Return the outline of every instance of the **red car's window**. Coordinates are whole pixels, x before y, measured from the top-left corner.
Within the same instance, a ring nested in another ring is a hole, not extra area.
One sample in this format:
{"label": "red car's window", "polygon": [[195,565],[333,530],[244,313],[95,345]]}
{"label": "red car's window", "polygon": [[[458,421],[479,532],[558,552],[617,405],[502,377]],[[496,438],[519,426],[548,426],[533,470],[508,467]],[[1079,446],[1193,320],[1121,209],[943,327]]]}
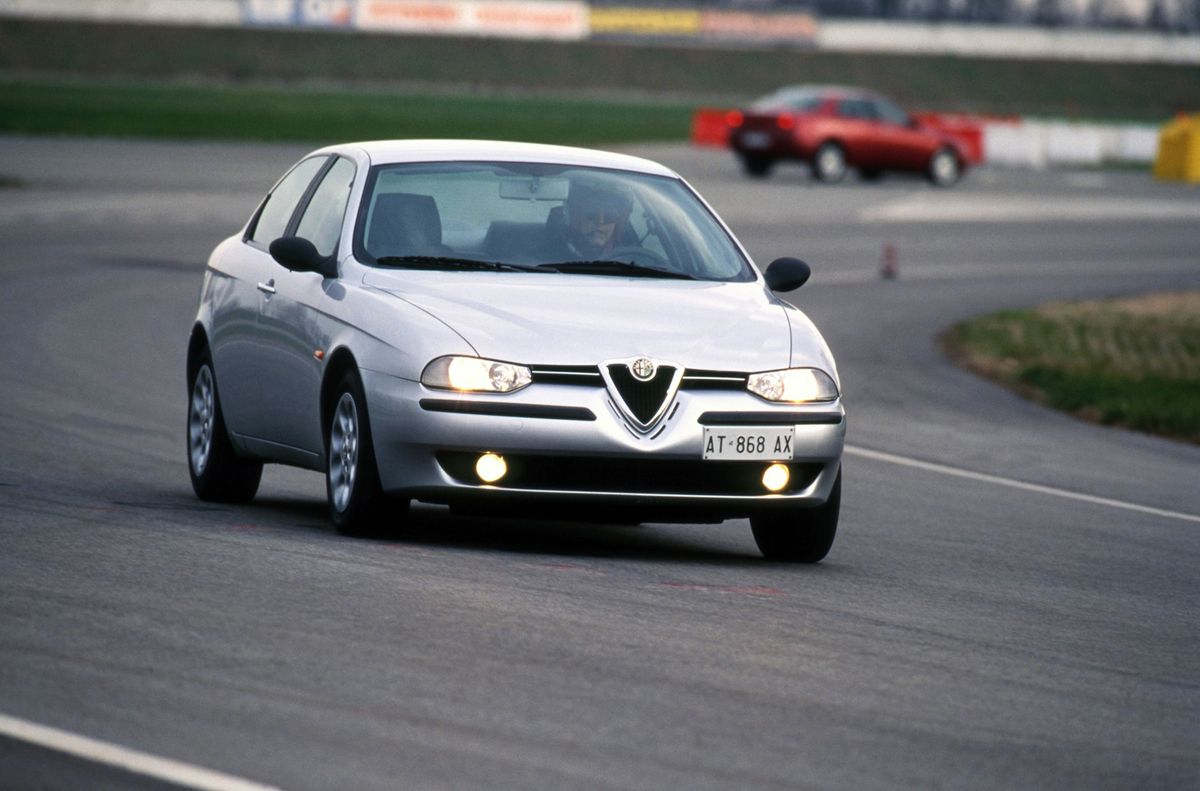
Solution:
{"label": "red car's window", "polygon": [[838,104],[838,114],[843,117],[848,118],[866,120],[874,120],[876,117],[874,105],[872,101],[859,99],[841,99]]}

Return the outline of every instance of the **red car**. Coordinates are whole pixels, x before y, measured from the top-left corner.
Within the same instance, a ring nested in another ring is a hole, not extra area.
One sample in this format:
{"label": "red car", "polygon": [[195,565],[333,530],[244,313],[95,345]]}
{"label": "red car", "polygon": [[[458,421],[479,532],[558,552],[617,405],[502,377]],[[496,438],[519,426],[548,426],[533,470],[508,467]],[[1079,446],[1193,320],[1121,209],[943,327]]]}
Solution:
{"label": "red car", "polygon": [[950,186],[958,180],[968,161],[958,142],[938,130],[922,126],[891,100],[861,89],[823,86],[796,86],[782,89],[761,99],[746,109],[728,112],[729,142],[749,176],[765,177],[778,160],[796,160],[810,163],[814,177],[825,182],[839,182],[852,166],[866,179],[878,178],[883,171],[904,171],[922,173],[937,186]]}

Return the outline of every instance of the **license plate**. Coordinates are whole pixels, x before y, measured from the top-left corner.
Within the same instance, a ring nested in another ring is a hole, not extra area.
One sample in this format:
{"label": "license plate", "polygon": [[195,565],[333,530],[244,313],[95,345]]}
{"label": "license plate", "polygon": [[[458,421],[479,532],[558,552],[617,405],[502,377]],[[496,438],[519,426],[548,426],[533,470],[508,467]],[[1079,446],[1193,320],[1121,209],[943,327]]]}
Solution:
{"label": "license plate", "polygon": [[767,148],[771,142],[771,138],[767,133],[755,131],[749,131],[743,133],[740,139],[742,146],[748,148]]}
{"label": "license plate", "polygon": [[793,454],[794,426],[786,427],[756,428],[705,428],[703,435],[703,460],[792,460]]}

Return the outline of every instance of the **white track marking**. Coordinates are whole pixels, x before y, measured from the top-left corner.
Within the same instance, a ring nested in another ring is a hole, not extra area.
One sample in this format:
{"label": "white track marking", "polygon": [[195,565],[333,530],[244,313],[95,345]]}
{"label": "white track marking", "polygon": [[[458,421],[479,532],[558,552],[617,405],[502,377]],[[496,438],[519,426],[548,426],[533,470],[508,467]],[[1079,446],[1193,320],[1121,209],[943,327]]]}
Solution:
{"label": "white track marking", "polygon": [[0,735],[78,757],[86,760],[119,768],[132,773],[157,779],[182,787],[207,791],[279,791],[275,787],[264,785],[226,774],[134,750],[0,714]]}
{"label": "white track marking", "polygon": [[863,222],[934,223],[977,222],[1044,222],[1179,221],[1200,219],[1200,202],[1189,196],[1181,199],[1127,197],[1123,198],[1092,195],[1077,195],[1059,198],[1025,195],[966,194],[949,196],[920,194],[859,210],[858,219]]}
{"label": "white track marking", "polygon": [[854,446],[845,446],[846,454],[972,480],[1109,507],[1189,522],[1200,523],[1200,516],[1186,513],[1168,510],[1041,485],[919,460]]}
{"label": "white track marking", "polygon": [[[897,281],[913,282],[920,281],[945,281],[987,279],[1028,279],[1040,277],[1060,277],[1076,275],[1129,275],[1128,262],[1101,263],[1070,261],[1039,261],[986,264],[965,262],[950,264],[908,264],[901,249]],[[831,267],[815,272],[810,282],[816,285],[854,285],[880,282],[882,278],[878,266],[867,269],[838,269]],[[1136,270],[1138,275],[1158,274],[1194,273],[1197,267],[1193,258],[1150,260]]]}

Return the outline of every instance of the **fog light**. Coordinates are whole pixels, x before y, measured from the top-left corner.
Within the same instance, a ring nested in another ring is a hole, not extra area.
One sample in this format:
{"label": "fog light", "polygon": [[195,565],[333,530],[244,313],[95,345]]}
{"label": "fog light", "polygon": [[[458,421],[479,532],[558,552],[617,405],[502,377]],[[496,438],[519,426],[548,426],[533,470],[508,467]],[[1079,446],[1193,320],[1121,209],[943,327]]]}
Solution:
{"label": "fog light", "polygon": [[767,467],[762,477],[762,482],[765,488],[772,492],[778,492],[784,489],[788,484],[790,477],[790,473],[789,469],[786,465],[779,463],[774,463]]}
{"label": "fog light", "polygon": [[475,465],[475,470],[479,478],[485,483],[494,483],[504,477],[507,471],[507,465],[503,457],[493,453],[485,453],[480,456]]}

